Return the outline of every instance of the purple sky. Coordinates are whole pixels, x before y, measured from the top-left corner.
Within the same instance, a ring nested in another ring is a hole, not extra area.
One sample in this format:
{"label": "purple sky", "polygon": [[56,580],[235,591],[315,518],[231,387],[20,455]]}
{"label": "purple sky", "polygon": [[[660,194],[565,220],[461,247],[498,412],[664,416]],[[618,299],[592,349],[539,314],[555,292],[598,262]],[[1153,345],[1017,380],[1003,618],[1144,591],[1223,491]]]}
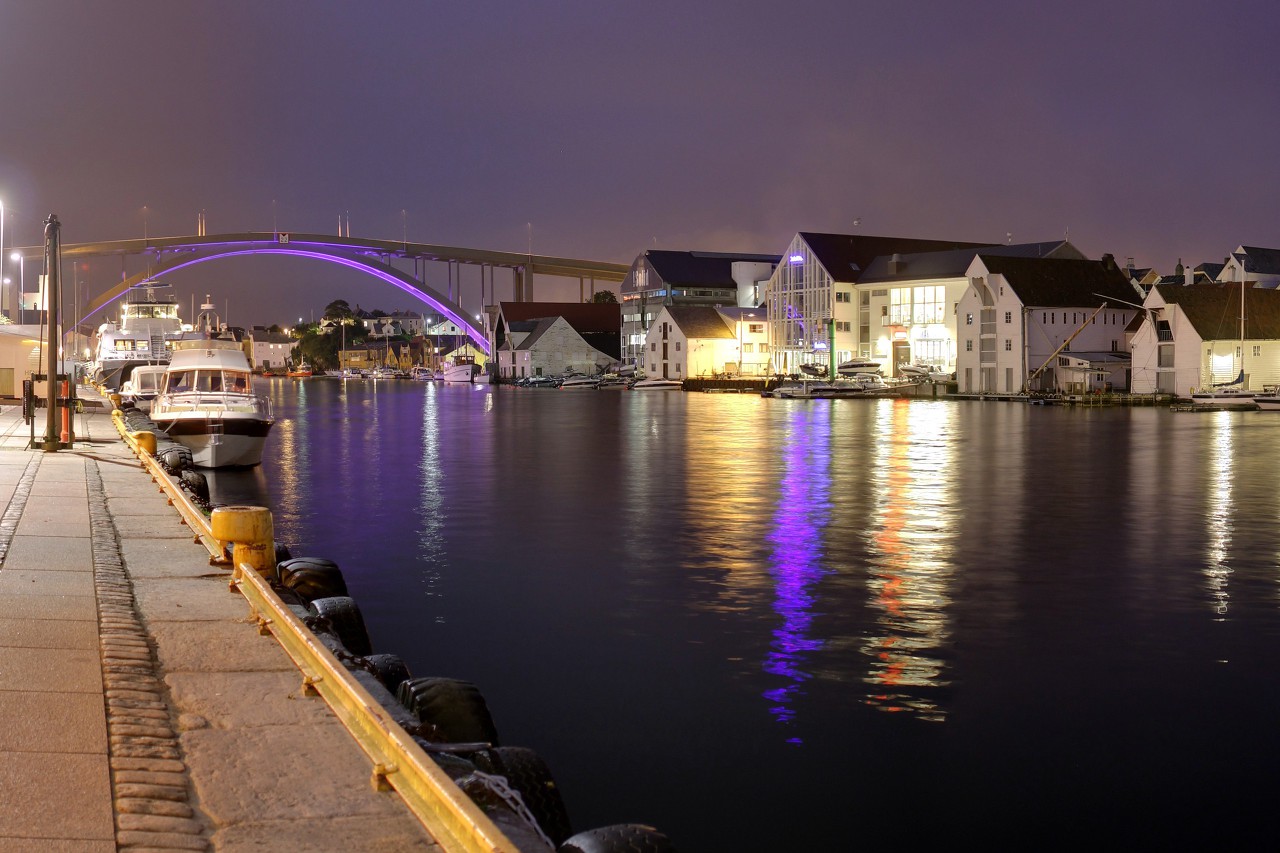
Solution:
{"label": "purple sky", "polygon": [[[9,211],[5,242],[36,243],[45,214],[58,213],[67,243],[143,236],[163,236],[195,233],[197,211],[206,210],[209,233],[273,229],[336,233],[338,214],[348,210],[354,235],[524,252],[532,230],[533,252],[627,263],[646,248],[781,252],[795,231],[810,230],[1000,242],[1069,238],[1092,257],[1107,252],[1170,272],[1177,259],[1219,261],[1239,243],[1280,247],[1280,154],[1280,14],[1271,2],[859,2],[689,2],[392,2],[96,0],[0,0],[0,196]],[[310,260],[251,257],[205,265],[172,280],[180,293],[212,291],[238,324],[292,322],[338,297],[387,310],[417,306],[384,284]],[[98,292],[119,280],[119,263],[92,264],[89,287]],[[557,293],[540,279],[538,298],[578,295]],[[478,303],[477,284],[463,302]]]}

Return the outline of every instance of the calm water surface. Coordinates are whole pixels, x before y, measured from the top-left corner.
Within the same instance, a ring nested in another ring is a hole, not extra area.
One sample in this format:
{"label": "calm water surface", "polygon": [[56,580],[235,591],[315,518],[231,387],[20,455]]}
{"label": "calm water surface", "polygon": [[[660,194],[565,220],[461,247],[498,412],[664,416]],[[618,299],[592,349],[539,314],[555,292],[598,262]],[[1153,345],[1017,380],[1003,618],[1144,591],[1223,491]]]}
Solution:
{"label": "calm water surface", "polygon": [[580,392],[321,380],[269,380],[279,419],[261,470],[214,478],[215,501],[266,500],[275,512],[276,535],[298,554],[336,559],[364,615],[376,650],[401,654],[415,674],[461,677],[481,686],[505,743],[536,748],[556,774],[576,829],[637,820],[663,828],[683,850],[843,850],[872,845],[977,842],[1003,847],[1066,840],[1184,846],[1268,837],[1280,774],[1280,416],[1257,413],[1190,414],[1148,409],[1079,410],[992,403],[768,400],[746,395]]}

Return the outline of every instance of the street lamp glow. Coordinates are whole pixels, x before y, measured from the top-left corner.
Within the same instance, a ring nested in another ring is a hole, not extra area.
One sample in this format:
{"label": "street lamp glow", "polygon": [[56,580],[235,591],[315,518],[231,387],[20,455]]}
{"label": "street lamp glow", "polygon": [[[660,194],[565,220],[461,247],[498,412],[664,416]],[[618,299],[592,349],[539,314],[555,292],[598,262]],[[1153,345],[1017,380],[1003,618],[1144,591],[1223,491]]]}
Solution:
{"label": "street lamp glow", "polygon": [[15,251],[10,254],[10,260],[17,262],[17,261],[21,260],[22,256],[20,252]]}

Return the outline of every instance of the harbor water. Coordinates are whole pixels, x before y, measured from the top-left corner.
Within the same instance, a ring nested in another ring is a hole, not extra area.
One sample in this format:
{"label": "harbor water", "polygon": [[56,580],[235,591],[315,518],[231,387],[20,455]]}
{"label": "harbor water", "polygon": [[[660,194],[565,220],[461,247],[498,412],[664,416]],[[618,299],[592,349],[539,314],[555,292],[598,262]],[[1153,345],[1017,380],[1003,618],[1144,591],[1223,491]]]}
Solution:
{"label": "harbor water", "polygon": [[402,655],[414,674],[471,679],[483,690],[504,743],[535,748],[555,773],[576,830],[626,821],[656,824],[684,851],[871,849],[871,845],[976,842],[999,847],[1063,841],[1185,846],[1269,838],[1280,738],[1280,414],[1034,407],[1011,403],[888,400],[769,400],[743,394],[617,393],[368,381],[260,379],[278,415],[261,468],[211,476],[215,502],[266,502],[293,553],[338,561],[377,650]]}

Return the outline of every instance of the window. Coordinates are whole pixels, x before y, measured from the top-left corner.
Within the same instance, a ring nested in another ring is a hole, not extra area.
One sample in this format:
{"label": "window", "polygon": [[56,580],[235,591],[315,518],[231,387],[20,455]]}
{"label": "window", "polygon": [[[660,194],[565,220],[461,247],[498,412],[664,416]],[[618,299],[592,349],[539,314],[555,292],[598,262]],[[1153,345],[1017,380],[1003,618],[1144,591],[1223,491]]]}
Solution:
{"label": "window", "polygon": [[769,345],[766,343],[759,343],[759,352],[764,353],[769,351]]}
{"label": "window", "polygon": [[1006,352],[1011,352],[1012,348],[1011,343],[1011,339],[1005,339],[1004,344],[1004,348]]}
{"label": "window", "polygon": [[966,340],[965,344],[965,348],[967,352],[973,352],[973,344],[972,340]]}
{"label": "window", "polygon": [[1259,357],[1261,354],[1261,349],[1260,345],[1255,345],[1252,349],[1252,355],[1255,357]]}
{"label": "window", "polygon": [[674,347],[676,352],[682,351],[681,350],[681,342],[679,341],[675,341],[675,345]]}
{"label": "window", "polygon": [[835,295],[835,301],[838,303],[851,303],[852,293],[845,291],[837,291]]}
{"label": "window", "polygon": [[851,332],[851,321],[836,321],[835,325],[837,332]]}
{"label": "window", "polygon": [[1004,321],[1006,324],[1010,324],[1012,320],[1012,311],[1006,311],[1004,317]]}
{"label": "window", "polygon": [[742,345],[742,349],[743,353],[750,353],[754,351],[754,344],[747,342]]}
{"label": "window", "polygon": [[655,342],[651,342],[651,352],[656,352],[656,340]]}
{"label": "window", "polygon": [[679,362],[675,362],[674,369],[677,373],[681,372],[681,366]]}
{"label": "window", "polygon": [[658,369],[656,363],[652,363],[650,367],[650,373],[656,375]]}
{"label": "window", "polygon": [[752,323],[748,325],[748,332],[754,334],[764,333],[764,325],[761,323]]}
{"label": "window", "polygon": [[966,319],[965,321],[966,325],[973,325],[973,313],[966,313]]}
{"label": "window", "polygon": [[1156,320],[1157,341],[1172,341],[1173,338],[1169,321],[1165,320]]}

